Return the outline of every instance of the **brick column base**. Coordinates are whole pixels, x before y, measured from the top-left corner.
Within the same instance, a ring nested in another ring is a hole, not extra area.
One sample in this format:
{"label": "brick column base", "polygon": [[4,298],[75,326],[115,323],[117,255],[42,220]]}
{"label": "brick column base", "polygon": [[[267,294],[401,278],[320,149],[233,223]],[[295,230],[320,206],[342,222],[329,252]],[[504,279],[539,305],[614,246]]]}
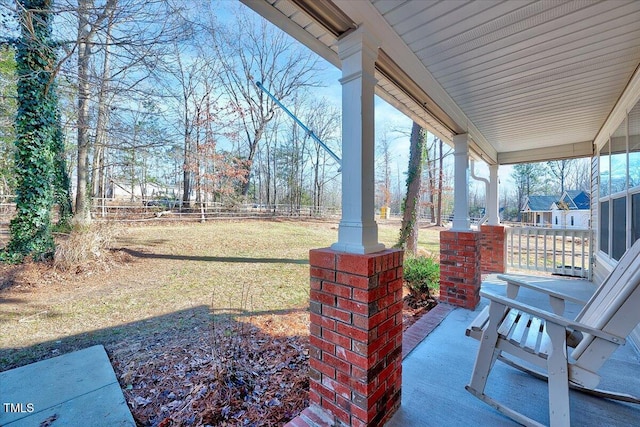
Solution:
{"label": "brick column base", "polygon": [[[375,253],[362,255],[339,252],[326,248],[310,251],[311,290],[310,295],[310,394],[311,408],[319,409],[331,417],[334,425],[341,426],[382,426],[399,407],[401,394],[402,328],[402,273],[403,251],[390,249]],[[301,420],[293,420],[290,425],[300,425]],[[310,412],[306,411],[302,417],[307,417]]]}
{"label": "brick column base", "polygon": [[480,230],[481,252],[481,273],[503,273],[507,270],[505,268],[506,242],[506,230],[504,226],[496,225],[481,225]]}
{"label": "brick column base", "polygon": [[481,273],[480,262],[481,258],[480,243],[480,233],[471,231],[440,231],[440,301],[472,310],[477,306],[480,300]]}

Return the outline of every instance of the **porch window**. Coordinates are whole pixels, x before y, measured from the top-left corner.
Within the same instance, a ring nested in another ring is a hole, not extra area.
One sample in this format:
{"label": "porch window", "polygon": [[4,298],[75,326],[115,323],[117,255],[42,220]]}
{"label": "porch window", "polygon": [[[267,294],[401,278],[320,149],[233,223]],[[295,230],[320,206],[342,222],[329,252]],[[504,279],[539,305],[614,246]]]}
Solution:
{"label": "porch window", "polygon": [[639,239],[640,239],[640,193],[637,193],[632,196],[632,243]]}
{"label": "porch window", "polygon": [[640,190],[640,103],[638,103],[629,114],[629,174],[629,188],[638,187]]}
{"label": "porch window", "polygon": [[[609,177],[610,181],[610,194],[614,194],[626,190],[627,186],[628,171],[627,164],[627,124],[625,119],[617,129],[615,133],[611,137],[610,146],[611,150],[610,161],[610,173]],[[613,218],[617,218],[615,214]]]}
{"label": "porch window", "polygon": [[626,219],[626,197],[622,197],[613,200],[613,208],[612,217],[615,221],[612,221],[612,256],[615,260],[619,260],[625,252],[627,247],[626,242],[627,238],[626,227],[627,222]]}
{"label": "porch window", "polygon": [[599,241],[600,245],[600,250],[604,252],[605,254],[609,254],[609,200],[600,203],[600,237]]}
{"label": "porch window", "polygon": [[633,108],[600,150],[598,162],[599,172],[599,218],[598,247],[602,253],[614,260],[618,260],[630,245],[640,238],[640,101]]}
{"label": "porch window", "polygon": [[610,145],[608,141],[607,144],[600,150],[599,165],[600,180],[599,185],[600,197],[607,197],[610,193],[610,189],[609,185],[610,181],[610,162],[609,164],[610,156],[609,157],[610,149]]}
{"label": "porch window", "polygon": [[628,116],[629,130],[628,142],[629,148],[629,185],[631,196],[631,245],[640,238],[640,102],[633,107]]}

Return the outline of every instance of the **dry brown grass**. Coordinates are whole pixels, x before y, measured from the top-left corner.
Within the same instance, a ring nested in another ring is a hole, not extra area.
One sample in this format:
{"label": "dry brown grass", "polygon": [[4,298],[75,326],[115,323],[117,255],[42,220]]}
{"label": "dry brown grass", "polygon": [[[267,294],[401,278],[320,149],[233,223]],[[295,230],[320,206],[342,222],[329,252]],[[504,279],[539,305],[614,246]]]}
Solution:
{"label": "dry brown grass", "polygon": [[[328,246],[337,239],[337,224],[331,222],[261,221],[221,221],[202,224],[173,224],[129,227],[125,232],[113,237],[109,261],[94,268],[72,268],[54,270],[38,264],[0,267],[3,278],[0,290],[0,322],[4,326],[0,338],[0,371],[96,343],[115,345],[124,340],[134,341],[169,331],[189,331],[210,321],[212,310],[217,314],[226,312],[242,318],[269,319],[270,328],[285,332],[292,325],[278,326],[280,315],[299,309],[306,310],[308,303],[308,249]],[[381,223],[379,239],[390,247],[397,236],[399,223]],[[437,246],[438,230],[422,229],[420,243],[426,247]],[[75,248],[70,238],[66,245],[68,252]],[[296,331],[307,329],[303,318]],[[95,244],[95,239],[84,237],[91,244]]]}
{"label": "dry brown grass", "polygon": [[122,230],[115,223],[97,223],[89,227],[80,227],[73,230],[68,234],[59,235],[56,241],[56,247],[53,262],[54,268],[66,271],[84,267],[87,263],[98,261],[104,259],[118,234]]}
{"label": "dry brown grass", "polygon": [[[250,425],[282,425],[308,405],[308,249],[329,246],[337,237],[337,224],[328,222],[260,221],[224,222],[200,224],[171,224],[131,227],[116,236],[111,229],[72,235],[60,244],[56,266],[33,263],[16,266],[0,266],[0,321],[4,327],[0,339],[0,371],[96,344],[105,346],[134,418],[141,425],[214,425],[227,426]],[[400,222],[385,222],[380,225],[380,240],[390,247],[397,236]],[[437,245],[437,229],[421,230],[420,242],[430,253]]]}

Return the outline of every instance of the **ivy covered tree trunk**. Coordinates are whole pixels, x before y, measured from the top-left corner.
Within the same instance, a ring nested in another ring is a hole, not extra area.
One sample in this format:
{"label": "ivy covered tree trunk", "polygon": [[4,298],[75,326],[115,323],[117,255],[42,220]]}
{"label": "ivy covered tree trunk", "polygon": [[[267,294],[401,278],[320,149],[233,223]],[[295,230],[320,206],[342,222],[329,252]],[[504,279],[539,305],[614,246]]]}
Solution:
{"label": "ivy covered tree trunk", "polygon": [[420,195],[422,168],[422,159],[424,147],[424,142],[423,131],[419,125],[414,122],[412,128],[410,140],[410,156],[406,182],[407,184],[407,194],[403,204],[403,217],[399,239],[396,246],[404,249],[415,256],[417,251],[418,229],[417,225],[418,207],[418,200]]}
{"label": "ivy covered tree trunk", "polygon": [[51,231],[51,210],[54,202],[55,168],[55,155],[61,134],[59,124],[53,72],[56,64],[56,56],[51,40],[51,0],[19,0],[23,10],[21,18],[21,36],[18,42],[16,51],[18,108],[16,118],[16,153],[15,162],[17,182],[16,215],[10,225],[11,237],[6,254],[12,261],[18,261],[29,254],[38,260],[51,255],[55,249]]}
{"label": "ivy covered tree trunk", "polygon": [[58,113],[56,117],[55,134],[52,143],[52,148],[54,156],[54,201],[58,206],[58,226],[65,227],[69,226],[73,215],[72,207],[71,186],[71,180],[67,168],[64,139],[60,123],[62,122]]}

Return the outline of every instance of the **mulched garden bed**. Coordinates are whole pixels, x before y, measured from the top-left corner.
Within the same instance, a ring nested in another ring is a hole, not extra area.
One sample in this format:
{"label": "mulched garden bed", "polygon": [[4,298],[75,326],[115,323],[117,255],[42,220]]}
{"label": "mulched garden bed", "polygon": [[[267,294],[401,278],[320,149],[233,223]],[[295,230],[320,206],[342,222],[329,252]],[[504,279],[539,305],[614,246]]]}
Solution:
{"label": "mulched garden bed", "polygon": [[[288,314],[275,317],[264,316],[251,319],[245,323],[225,318],[214,320],[210,328],[196,328],[190,336],[175,336],[169,331],[144,342],[125,342],[108,349],[113,366],[135,420],[139,426],[167,427],[176,426],[280,426],[292,419],[309,405],[308,352],[308,335],[300,329],[306,327],[298,314]],[[435,300],[416,301],[408,295],[405,299],[403,314],[404,331],[437,304]],[[273,329],[295,331],[293,336],[273,334]]]}

